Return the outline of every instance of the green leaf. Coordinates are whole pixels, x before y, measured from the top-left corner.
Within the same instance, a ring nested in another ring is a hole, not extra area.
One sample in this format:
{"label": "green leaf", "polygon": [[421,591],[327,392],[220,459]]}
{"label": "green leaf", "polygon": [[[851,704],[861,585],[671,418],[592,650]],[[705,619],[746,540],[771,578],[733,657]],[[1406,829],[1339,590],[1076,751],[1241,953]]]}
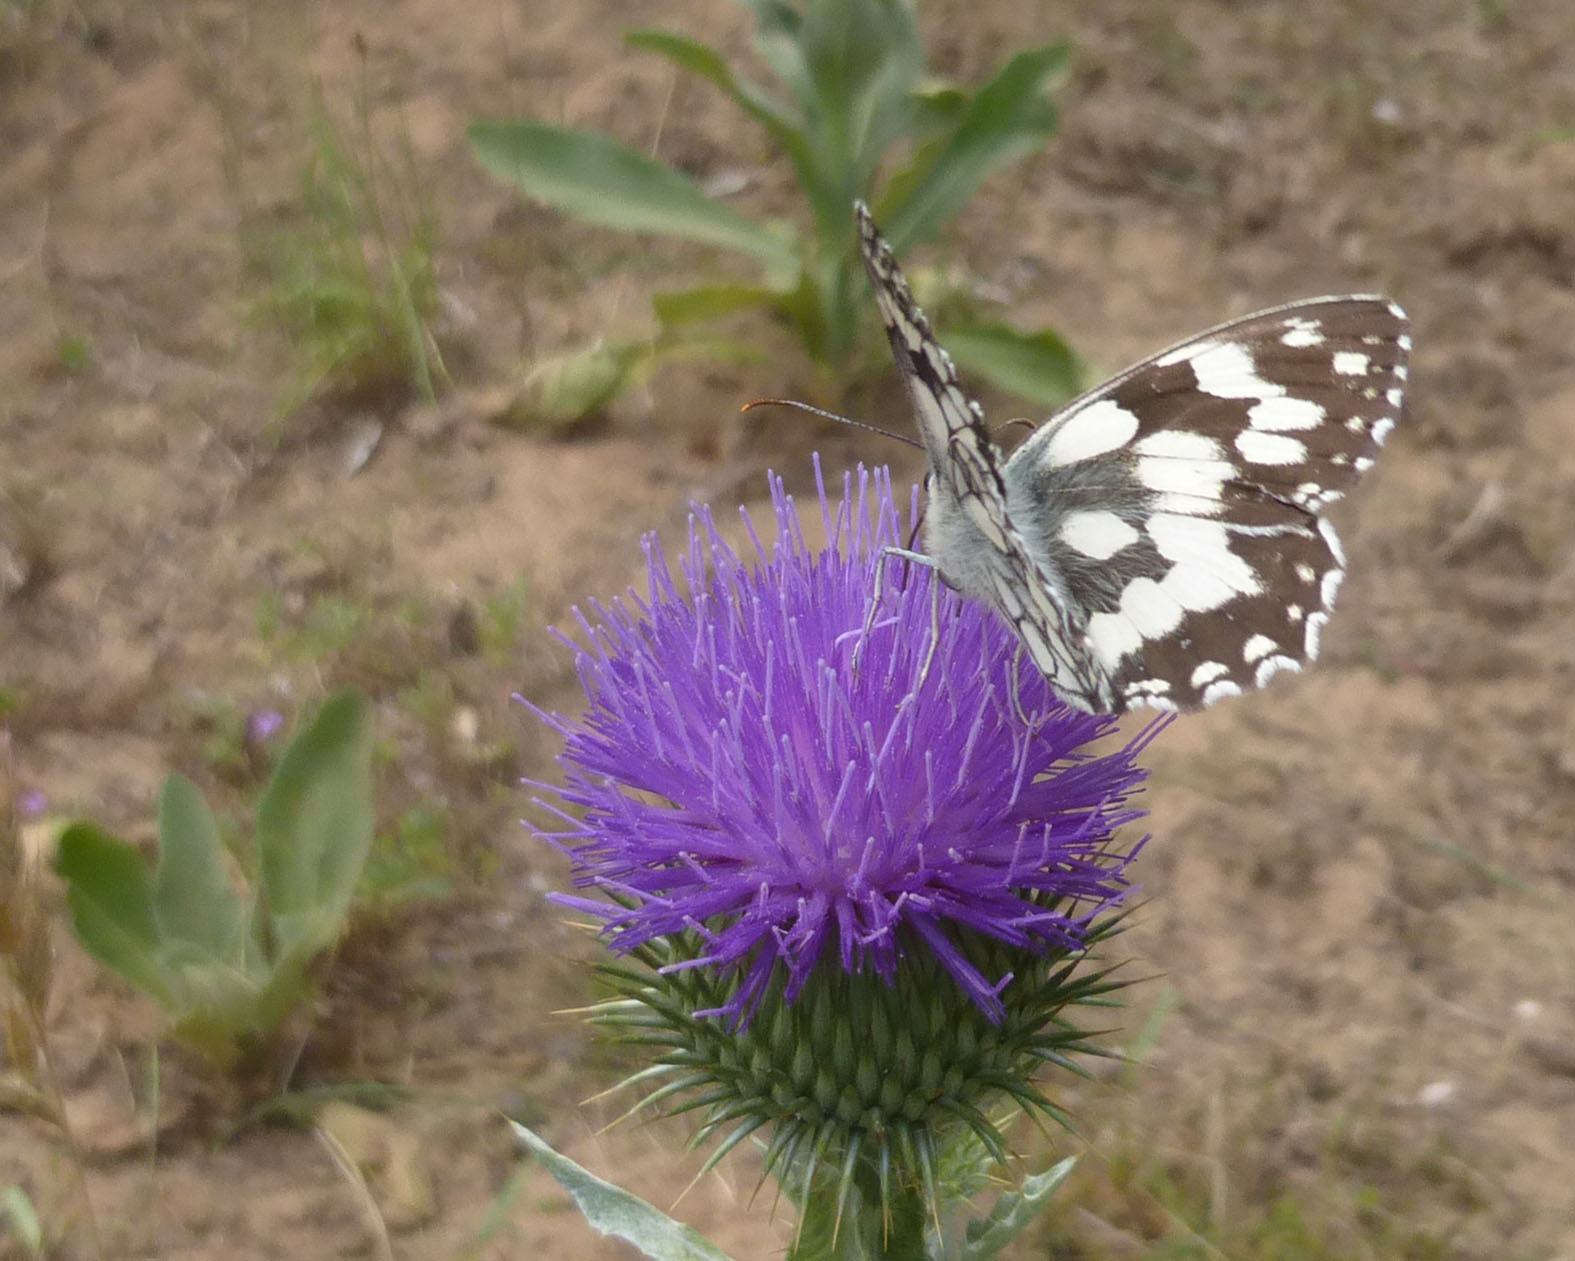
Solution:
{"label": "green leaf", "polygon": [[1080,391],[1084,374],[1080,360],[1061,337],[1050,329],[1025,334],[1002,323],[985,323],[946,328],[938,335],[957,365],[989,380],[992,384],[1048,410],[1061,406]]}
{"label": "green leaf", "polygon": [[811,84],[800,41],[803,20],[796,8],[782,0],[741,0],[756,16],[755,46],[762,59],[788,86],[801,103],[812,98]]}
{"label": "green leaf", "polygon": [[93,823],[77,822],[68,827],[60,837],[55,864],[56,871],[67,883],[66,901],[77,937],[94,957],[167,1007],[175,1003],[175,988],[156,955],[160,939],[151,883],[145,862],[135,847],[102,831]]}
{"label": "green leaf", "polygon": [[625,33],[625,41],[630,47],[664,56],[677,65],[717,86],[747,113],[764,127],[798,169],[812,169],[813,159],[801,121],[763,87],[737,75],[718,52],[704,44],[670,32],[655,30],[636,30]]}
{"label": "green leaf", "polygon": [[668,1217],[646,1201],[594,1175],[570,1159],[554,1151],[544,1140],[520,1123],[509,1122],[518,1138],[573,1198],[587,1222],[601,1233],[625,1240],[656,1261],[729,1261],[728,1257],[691,1228]]}
{"label": "green leaf", "polygon": [[936,154],[924,153],[930,169],[909,192],[907,180],[894,176],[894,185],[902,192],[902,200],[894,204],[884,197],[877,199],[877,216],[884,224],[883,232],[896,253],[932,237],[973,195],[990,174],[1040,148],[1055,133],[1058,114],[1046,94],[1048,81],[1063,69],[1069,58],[1069,46],[1062,43],[1023,51],[1011,59],[989,82],[979,89],[959,119],[949,142]]}
{"label": "green leaf", "polygon": [[902,0],[818,0],[807,7],[798,39],[813,78],[814,100],[805,103],[819,114],[824,136],[843,139],[843,151],[860,165],[874,160],[907,131],[918,115],[918,93],[925,71],[924,50],[911,5]]}
{"label": "green leaf", "polygon": [[1076,1162],[1077,1157],[1068,1157],[1046,1172],[1026,1179],[1016,1191],[1002,1194],[988,1215],[970,1222],[966,1231],[966,1241],[956,1255],[956,1261],[982,1261],[997,1254],[1030,1224],[1048,1204],[1051,1196],[1070,1174]]}
{"label": "green leaf", "polygon": [[971,98],[971,93],[944,79],[928,79],[920,82],[913,91],[918,110],[915,126],[922,132],[945,132],[949,134],[966,110]]}
{"label": "green leaf", "polygon": [[216,821],[197,787],[183,776],[173,773],[166,781],[159,798],[159,859],[153,881],[152,896],[161,933],[189,943],[220,959],[234,955],[242,924],[242,910],[231,886],[225,862],[225,852]]}
{"label": "green leaf", "polygon": [[638,361],[653,353],[649,341],[633,342],[605,342],[535,359],[527,375],[517,408],[528,425],[541,425],[550,429],[566,427],[607,405],[630,385]]}
{"label": "green leaf", "polygon": [[653,308],[659,321],[666,327],[721,317],[749,309],[777,309],[788,295],[773,286],[723,282],[654,294],[652,300]]}
{"label": "green leaf", "polygon": [[807,90],[799,96],[815,161],[812,172],[800,171],[800,181],[810,199],[821,240],[841,247],[848,238],[847,208],[852,199],[868,187],[886,150],[908,133],[922,113],[917,90],[925,72],[923,47],[910,5],[902,0],[817,0],[806,8],[796,39],[807,74]]}
{"label": "green leaf", "polygon": [[798,264],[789,241],[709,197],[684,175],[645,157],[607,137],[536,122],[473,122],[467,132],[477,156],[492,173],[519,186],[526,194],[593,224],[624,231],[657,233],[751,254],[770,268],[791,272]]}
{"label": "green leaf", "polygon": [[7,1233],[21,1245],[30,1257],[42,1259],[45,1255],[44,1234],[32,1203],[24,1190],[19,1185],[9,1184],[0,1193],[0,1220],[8,1224]]}
{"label": "green leaf", "polygon": [[258,805],[256,823],[258,858],[266,905],[279,945],[275,958],[308,957],[330,944],[342,924],[372,841],[374,824],[371,794],[371,703],[358,691],[345,691],[330,697],[287,747]]}

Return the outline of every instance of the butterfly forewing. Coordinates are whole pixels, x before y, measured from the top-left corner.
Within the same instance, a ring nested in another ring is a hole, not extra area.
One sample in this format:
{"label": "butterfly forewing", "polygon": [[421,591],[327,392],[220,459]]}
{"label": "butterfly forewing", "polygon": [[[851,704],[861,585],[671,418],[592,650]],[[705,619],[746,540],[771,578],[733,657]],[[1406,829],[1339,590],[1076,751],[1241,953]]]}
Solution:
{"label": "butterfly forewing", "polygon": [[861,207],[859,220],[864,257],[931,464],[926,546],[944,577],[965,594],[989,603],[1012,625],[1034,662],[1068,702],[1088,710],[1117,711],[1136,705],[1189,710],[1253,688],[1313,657],[1345,568],[1338,540],[1321,513],[1365,472],[1400,415],[1410,342],[1405,314],[1383,297],[1322,297],[1258,313],[1207,331],[1136,365],[1076,400],[1043,424],[1008,460],[1002,457],[917,308],[889,251]]}
{"label": "butterfly forewing", "polygon": [[1032,560],[1026,543],[1008,516],[1001,454],[986,434],[979,406],[962,391],[953,362],[933,336],[886,244],[861,203],[856,208],[863,257],[901,379],[909,396],[930,467],[926,543],[941,575],[955,588],[990,605],[1012,628],[1034,664],[1061,694],[1086,709],[1095,704],[1095,687],[1084,654],[1073,649],[1064,604]]}
{"label": "butterfly forewing", "polygon": [[[922,442],[934,476],[953,484],[958,495],[976,491],[1005,500],[996,452],[993,458],[955,462],[954,438],[964,438],[963,449],[993,447],[984,433],[982,411],[962,390],[950,357],[938,344],[888,246],[880,236],[863,203],[855,203],[862,257],[870,276],[878,308],[903,384],[909,395]],[[969,472],[978,478],[978,486],[968,484]]]}

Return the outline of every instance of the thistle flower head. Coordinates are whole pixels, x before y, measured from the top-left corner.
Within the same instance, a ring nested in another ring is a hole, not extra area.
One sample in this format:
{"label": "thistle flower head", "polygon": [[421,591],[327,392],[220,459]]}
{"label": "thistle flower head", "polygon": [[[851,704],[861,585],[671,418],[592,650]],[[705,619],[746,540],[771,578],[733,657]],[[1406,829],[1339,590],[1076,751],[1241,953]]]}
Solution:
{"label": "thistle flower head", "polygon": [[1039,1064],[1087,1047],[1057,1013],[1114,985],[1066,967],[1113,918],[1133,851],[1117,849],[1112,834],[1140,815],[1128,803],[1144,776],[1135,758],[1148,733],[1120,747],[1089,748],[1112,732],[1113,719],[1069,710],[1018,652],[1015,638],[992,613],[942,590],[936,603],[931,570],[879,555],[906,540],[887,474],[859,474],[834,504],[819,486],[825,545],[811,545],[781,481],[772,484],[777,536],[767,544],[744,517],[749,544],[742,555],[726,542],[707,509],[696,509],[676,579],[656,539],[647,538],[648,591],[582,613],[578,669],[589,703],[583,718],[546,717],[563,736],[560,827],[540,833],[569,854],[579,894],[557,899],[596,918],[611,949],[642,964],[603,967],[622,999],[600,1013],[666,1045],[678,1086],[715,1085],[708,1128],[732,1118],[779,1123],[773,1157],[802,1166],[808,1147],[834,1140],[843,1154],[870,1134],[921,1133],[939,1108],[994,1149],[995,1132],[978,1108],[1002,1091],[1043,1111],[1051,1106],[1026,1083]]}
{"label": "thistle flower head", "polygon": [[935,653],[930,569],[887,564],[881,612],[855,672],[852,658],[875,591],[878,552],[903,540],[887,476],[862,476],[837,506],[820,499],[829,546],[811,547],[780,481],[772,483],[778,537],[769,547],[750,531],[755,557],[742,558],[723,540],[706,509],[696,511],[678,585],[654,536],[647,538],[649,595],[591,608],[578,667],[590,704],[583,720],[550,719],[565,737],[563,799],[584,814],[550,836],[574,861],[576,886],[600,890],[614,900],[560,899],[603,920],[608,941],[617,952],[689,931],[704,948],[690,964],[739,975],[724,1013],[746,1017],[780,966],[791,1003],[828,950],[850,975],[870,969],[889,983],[906,949],[928,949],[987,1016],[999,1021],[1006,976],[986,976],[956,947],[955,929],[1030,950],[1076,948],[1084,925],[1123,894],[1125,861],[1112,861],[1110,834],[1139,815],[1125,804],[1142,779],[1133,745],[1095,757],[1085,751],[1114,721],[1069,710],[1017,655],[1011,634],[986,609],[943,595]]}

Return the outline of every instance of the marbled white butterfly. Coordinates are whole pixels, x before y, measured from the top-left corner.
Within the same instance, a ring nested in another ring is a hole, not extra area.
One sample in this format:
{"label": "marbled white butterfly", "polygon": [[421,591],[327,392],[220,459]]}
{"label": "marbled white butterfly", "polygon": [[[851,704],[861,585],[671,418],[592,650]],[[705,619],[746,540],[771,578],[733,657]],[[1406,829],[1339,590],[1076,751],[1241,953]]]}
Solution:
{"label": "marbled white butterfly", "polygon": [[1264,685],[1271,676],[1313,660],[1345,571],[1342,548],[1323,511],[1362,477],[1400,416],[1411,341],[1405,312],[1382,296],[1319,297],[1267,310],[1207,330],[1128,369],[1057,411],[1007,458],[988,436],[979,406],[967,397],[863,202],[855,206],[863,257],[929,461],[925,538],[927,557],[951,588],[994,609],[1012,627],[1034,664],[1066,702],[1089,712],[1117,712],[1136,706],[1189,711]]}

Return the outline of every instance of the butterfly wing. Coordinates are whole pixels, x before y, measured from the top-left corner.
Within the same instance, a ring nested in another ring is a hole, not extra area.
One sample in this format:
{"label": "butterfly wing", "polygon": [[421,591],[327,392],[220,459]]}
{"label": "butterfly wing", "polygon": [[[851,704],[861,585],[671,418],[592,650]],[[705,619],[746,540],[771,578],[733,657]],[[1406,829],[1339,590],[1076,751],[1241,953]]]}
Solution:
{"label": "butterfly wing", "polygon": [[1379,296],[1310,299],[1223,324],[1142,362],[1068,405],[1014,452],[1003,471],[1008,507],[1038,568],[1061,580],[1075,648],[1085,655],[1114,709],[1142,704],[1187,710],[1258,687],[1276,673],[1314,659],[1345,568],[1340,543],[1322,512],[1361,478],[1400,416],[1410,348],[1409,324],[1399,307]]}
{"label": "butterfly wing", "polygon": [[927,547],[944,579],[997,610],[1013,627],[1041,672],[1070,703],[1101,713],[1137,706],[1191,710],[1260,686],[1275,674],[1313,659],[1344,573],[1344,554],[1324,511],[1364,474],[1400,416],[1411,342],[1404,311],[1381,296],[1310,299],[1222,324],[1136,365],[1060,410],[1004,463],[888,250],[861,203],[856,207],[863,256],[930,463]]}
{"label": "butterfly wing", "polygon": [[861,251],[900,376],[907,390],[929,465],[926,548],[942,577],[957,590],[992,607],[1014,630],[1037,668],[1065,698],[1085,709],[1100,708],[1084,655],[1071,647],[1069,625],[1053,586],[1033,563],[1025,541],[1009,517],[1001,454],[986,434],[979,406],[962,391],[951,359],[937,343],[885,241],[881,237],[863,203],[855,203]]}

